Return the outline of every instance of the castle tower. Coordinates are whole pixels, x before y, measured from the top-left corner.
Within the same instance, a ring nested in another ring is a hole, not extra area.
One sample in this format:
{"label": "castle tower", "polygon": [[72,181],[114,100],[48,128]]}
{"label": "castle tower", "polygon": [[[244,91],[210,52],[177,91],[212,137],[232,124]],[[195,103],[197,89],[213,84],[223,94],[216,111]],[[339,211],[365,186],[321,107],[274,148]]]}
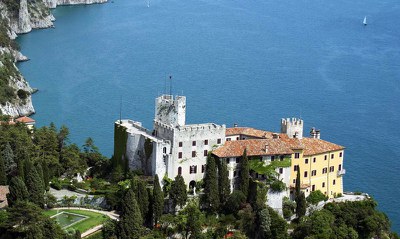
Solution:
{"label": "castle tower", "polygon": [[173,127],[178,126],[185,126],[186,108],[186,96],[175,96],[175,100],[172,95],[161,95],[160,97],[156,98],[155,103],[155,114],[154,121]]}
{"label": "castle tower", "polygon": [[281,119],[281,133],[284,133],[288,135],[290,139],[291,138],[297,138],[302,139],[303,135],[303,121],[302,119],[292,118],[293,119],[288,118],[286,119]]}

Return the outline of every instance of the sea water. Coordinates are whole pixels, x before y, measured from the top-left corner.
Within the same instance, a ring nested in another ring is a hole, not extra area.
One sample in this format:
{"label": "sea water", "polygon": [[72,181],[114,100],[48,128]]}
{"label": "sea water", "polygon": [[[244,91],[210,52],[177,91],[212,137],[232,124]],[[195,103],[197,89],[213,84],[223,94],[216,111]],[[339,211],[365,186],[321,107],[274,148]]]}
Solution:
{"label": "sea water", "polygon": [[[321,138],[345,146],[344,169],[344,191],[366,191],[378,201],[380,209],[387,213],[392,221],[394,230],[400,232],[400,181],[398,176],[400,169],[400,40],[400,2],[396,0],[313,1],[229,0],[151,0],[149,8],[147,1],[115,0],[106,4],[87,6],[59,7],[53,11],[56,18],[55,29],[37,30],[18,38],[22,52],[32,60],[18,65],[31,86],[40,90],[32,97],[37,113],[33,116],[39,127],[54,122],[58,126],[67,125],[71,132],[70,141],[81,146],[87,137],[92,137],[105,155],[111,156],[113,151],[113,123],[121,117],[141,121],[146,127],[151,128],[154,114],[154,100],[160,93],[171,93],[187,96],[187,123],[215,122],[219,124],[247,126],[278,132],[281,117],[301,117],[305,123],[305,135],[312,126],[321,130]],[[362,20],[367,16],[368,25],[363,27]]]}

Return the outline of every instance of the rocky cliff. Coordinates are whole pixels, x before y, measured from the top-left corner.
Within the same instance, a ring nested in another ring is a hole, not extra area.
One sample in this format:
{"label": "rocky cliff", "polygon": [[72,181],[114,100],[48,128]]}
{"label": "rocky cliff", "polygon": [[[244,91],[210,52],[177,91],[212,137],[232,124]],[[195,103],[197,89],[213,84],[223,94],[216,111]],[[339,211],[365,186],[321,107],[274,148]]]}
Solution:
{"label": "rocky cliff", "polygon": [[92,4],[97,3],[104,3],[108,0],[21,0],[17,1],[13,0],[1,0],[0,3],[0,114],[6,114],[15,117],[17,116],[28,115],[35,113],[31,97],[33,90],[25,80],[14,63],[18,61],[24,61],[28,59],[18,51],[18,47],[14,40],[18,34],[27,33],[34,29],[53,27],[54,16],[50,13],[50,8],[54,8],[60,5]]}

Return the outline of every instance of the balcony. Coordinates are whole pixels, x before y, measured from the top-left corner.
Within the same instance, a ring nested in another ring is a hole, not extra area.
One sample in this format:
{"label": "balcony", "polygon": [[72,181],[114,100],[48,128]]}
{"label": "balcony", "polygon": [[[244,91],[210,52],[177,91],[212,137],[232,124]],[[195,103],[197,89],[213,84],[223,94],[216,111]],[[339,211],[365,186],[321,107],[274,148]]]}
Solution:
{"label": "balcony", "polygon": [[341,176],[345,174],[346,172],[346,170],[344,169],[339,170],[337,172],[337,176]]}

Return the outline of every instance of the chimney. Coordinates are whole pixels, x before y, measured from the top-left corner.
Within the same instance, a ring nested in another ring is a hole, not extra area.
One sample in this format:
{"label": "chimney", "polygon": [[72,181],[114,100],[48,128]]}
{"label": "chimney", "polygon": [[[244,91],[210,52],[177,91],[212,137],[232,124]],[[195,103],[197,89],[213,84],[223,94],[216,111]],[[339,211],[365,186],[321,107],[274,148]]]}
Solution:
{"label": "chimney", "polygon": [[272,135],[273,139],[275,139],[279,138],[278,134],[277,133],[273,133]]}
{"label": "chimney", "polygon": [[316,130],[316,138],[319,139],[320,139],[320,130]]}
{"label": "chimney", "polygon": [[316,130],[315,127],[312,127],[310,131],[310,137],[313,138],[319,139],[320,137],[320,130]]}
{"label": "chimney", "polygon": [[236,123],[235,122],[233,126],[234,128],[238,127],[238,124]]}
{"label": "chimney", "polygon": [[268,153],[268,144],[265,144],[265,153]]}

